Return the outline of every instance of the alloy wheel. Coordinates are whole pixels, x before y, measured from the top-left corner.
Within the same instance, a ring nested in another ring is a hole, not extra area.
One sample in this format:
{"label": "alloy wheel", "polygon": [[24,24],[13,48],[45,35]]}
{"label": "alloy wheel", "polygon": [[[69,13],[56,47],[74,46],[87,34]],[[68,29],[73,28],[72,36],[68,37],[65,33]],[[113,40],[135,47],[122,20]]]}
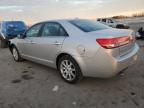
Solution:
{"label": "alloy wheel", "polygon": [[74,64],[69,60],[63,60],[60,65],[60,70],[62,75],[66,80],[71,81],[75,79],[76,77],[76,70]]}
{"label": "alloy wheel", "polygon": [[12,51],[14,59],[17,60],[19,59],[18,53],[16,49],[17,48],[13,48],[13,53]]}

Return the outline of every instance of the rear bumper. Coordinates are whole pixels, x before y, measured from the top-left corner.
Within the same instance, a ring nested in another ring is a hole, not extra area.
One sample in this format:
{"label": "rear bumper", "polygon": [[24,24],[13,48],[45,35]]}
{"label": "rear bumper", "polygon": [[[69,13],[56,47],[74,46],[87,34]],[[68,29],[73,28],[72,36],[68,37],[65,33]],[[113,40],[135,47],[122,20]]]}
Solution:
{"label": "rear bumper", "polygon": [[85,58],[79,62],[82,62],[80,63],[79,63],[84,76],[96,77],[105,78],[111,77],[116,75],[120,72],[125,69],[129,66],[133,64],[134,64],[138,57],[138,52],[139,48],[137,44],[135,44],[135,46],[133,50],[128,54],[118,58],[115,58],[111,56],[106,53],[103,52],[103,50],[99,50],[95,57],[96,58]]}
{"label": "rear bumper", "polygon": [[123,69],[128,67],[129,66],[133,64],[137,61],[138,57],[138,52],[139,48],[137,44],[136,43],[135,47],[132,52],[117,59],[118,63],[118,69],[115,71],[119,72],[123,70]]}

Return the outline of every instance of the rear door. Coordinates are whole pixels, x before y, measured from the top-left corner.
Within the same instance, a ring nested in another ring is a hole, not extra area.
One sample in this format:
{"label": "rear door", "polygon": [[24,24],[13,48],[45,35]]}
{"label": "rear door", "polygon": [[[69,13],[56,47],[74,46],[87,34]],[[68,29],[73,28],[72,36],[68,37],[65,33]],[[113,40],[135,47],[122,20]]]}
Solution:
{"label": "rear door", "polygon": [[49,22],[45,23],[42,30],[41,29],[41,34],[40,34],[41,36],[33,40],[36,44],[36,49],[34,50],[38,50],[37,54],[35,54],[38,59],[42,61],[42,62],[46,64],[51,65],[55,62],[56,56],[61,49],[62,45],[64,40],[68,35],[64,28],[59,23],[55,22]]}

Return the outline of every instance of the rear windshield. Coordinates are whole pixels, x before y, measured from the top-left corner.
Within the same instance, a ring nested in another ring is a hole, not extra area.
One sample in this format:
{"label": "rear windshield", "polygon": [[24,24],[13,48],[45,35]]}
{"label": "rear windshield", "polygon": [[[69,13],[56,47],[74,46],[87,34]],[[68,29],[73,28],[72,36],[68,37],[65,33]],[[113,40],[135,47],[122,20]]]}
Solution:
{"label": "rear windshield", "polygon": [[108,29],[109,27],[105,25],[98,22],[96,22],[88,20],[72,20],[69,22],[83,31],[86,32],[91,32],[101,30]]}
{"label": "rear windshield", "polygon": [[26,29],[26,27],[24,23],[25,22],[19,21],[10,21],[6,23],[6,28],[9,29],[17,29],[22,30]]}

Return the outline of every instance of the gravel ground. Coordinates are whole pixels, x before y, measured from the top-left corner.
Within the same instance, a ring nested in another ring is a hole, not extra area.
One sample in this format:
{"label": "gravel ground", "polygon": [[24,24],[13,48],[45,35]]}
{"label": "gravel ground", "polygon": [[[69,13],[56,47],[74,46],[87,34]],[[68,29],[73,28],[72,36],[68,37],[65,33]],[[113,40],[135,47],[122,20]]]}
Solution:
{"label": "gravel ground", "polygon": [[82,81],[75,85],[71,85],[66,83],[60,78],[59,73],[55,70],[51,68],[28,61],[26,61],[19,63],[14,62],[10,53],[8,49],[0,49],[0,108],[144,108],[144,51],[144,44],[143,40],[137,40],[138,44],[140,44],[140,48],[138,61],[133,65],[126,70],[124,75],[115,76],[115,77],[108,79],[88,78],[84,78]]}

